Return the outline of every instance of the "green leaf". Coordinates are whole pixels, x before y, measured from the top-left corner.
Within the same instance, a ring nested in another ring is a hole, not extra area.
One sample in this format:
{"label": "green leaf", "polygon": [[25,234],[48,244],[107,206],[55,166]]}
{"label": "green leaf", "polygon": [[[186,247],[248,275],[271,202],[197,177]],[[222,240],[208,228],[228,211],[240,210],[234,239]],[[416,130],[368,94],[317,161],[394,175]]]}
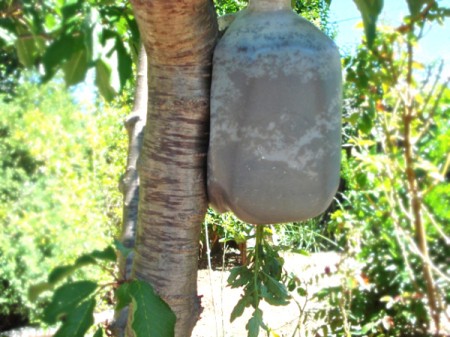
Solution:
{"label": "green leaf", "polygon": [[20,63],[26,67],[30,67],[34,65],[35,56],[37,48],[36,47],[35,42],[33,37],[19,37],[15,42],[15,46]]}
{"label": "green leaf", "polygon": [[94,335],[92,336],[95,337],[103,337],[103,330],[102,328],[98,328]]}
{"label": "green leaf", "polygon": [[131,296],[130,295],[130,284],[128,283],[123,283],[117,288],[115,292],[115,296],[117,301],[116,307],[116,311],[119,311],[130,304],[132,300]]}
{"label": "green leaf", "polygon": [[248,283],[252,278],[252,273],[247,267],[243,266],[239,267],[236,267],[232,269],[229,276],[227,280],[227,282],[232,288],[236,288],[241,287]]}
{"label": "green leaf", "polygon": [[99,251],[100,250],[95,250],[91,253],[87,255],[90,256],[97,260],[101,260],[111,262],[116,262],[117,258],[115,249],[111,246],[109,246],[104,249],[105,250]]}
{"label": "green leaf", "polygon": [[37,284],[36,284],[29,287],[28,292],[28,299],[32,302],[36,301],[40,294],[46,291],[49,291],[53,289],[53,285],[47,282],[42,282]]}
{"label": "green leaf", "polygon": [[45,309],[44,312],[43,321],[49,324],[55,324],[60,316],[69,313],[83,301],[91,295],[97,288],[97,283],[89,281],[77,281],[79,282],[67,283],[58,288],[53,295],[51,302]]}
{"label": "green leaf", "polygon": [[84,337],[89,328],[94,324],[94,319],[93,314],[96,303],[94,299],[92,299],[83,302],[68,313],[66,318],[61,326],[55,334],[54,337]]}
{"label": "green leaf", "polygon": [[237,318],[241,316],[242,316],[243,312],[244,312],[245,308],[249,306],[251,301],[251,297],[247,296],[242,296],[244,297],[241,297],[234,307],[230,316],[230,322],[232,322]]}
{"label": "green leaf", "polygon": [[126,85],[127,80],[131,78],[133,73],[132,70],[132,60],[129,54],[125,48],[121,39],[120,38],[116,38],[116,45],[115,43],[117,53],[118,61],[118,69],[121,89],[122,88]]}
{"label": "green leaf", "polygon": [[260,309],[256,309],[253,314],[252,318],[247,322],[246,328],[248,331],[248,337],[257,337],[259,334],[260,327],[263,325],[262,318],[263,313]]}
{"label": "green leaf", "polygon": [[154,291],[151,285],[142,281],[136,280],[131,282],[129,291],[132,298],[132,327],[135,333],[135,337],[173,337],[176,319],[175,315],[170,308]]}
{"label": "green leaf", "polygon": [[267,280],[263,283],[268,287],[268,289],[272,294],[280,299],[288,299],[289,297],[289,293],[285,285],[275,279],[269,275],[265,274]]}
{"label": "green leaf", "polygon": [[67,265],[65,266],[59,266],[54,268],[51,272],[48,277],[48,283],[53,284],[53,285],[70,275],[70,274],[74,272],[75,269],[73,265]]}
{"label": "green leaf", "polygon": [[307,296],[307,291],[304,289],[306,288],[300,287],[297,288],[297,293],[301,296]]}
{"label": "green leaf", "polygon": [[414,17],[420,14],[422,7],[430,0],[407,0],[408,5],[411,15]]}
{"label": "green leaf", "polygon": [[50,285],[54,285],[70,275],[76,270],[84,266],[88,265],[97,264],[98,260],[101,260],[111,262],[116,262],[116,256],[114,248],[110,246],[101,251],[99,250],[94,250],[93,252],[83,255],[78,258],[73,265],[59,266],[54,268],[49,275],[48,282]]}
{"label": "green leaf", "polygon": [[49,80],[64,63],[66,61],[70,59],[72,55],[78,50],[83,48],[83,40],[81,36],[77,37],[76,38],[70,35],[63,35],[56,40],[47,48],[42,60],[45,70],[45,75],[44,80]]}
{"label": "green leaf", "polygon": [[376,32],[376,23],[379,15],[383,7],[383,0],[354,0],[354,1],[362,15],[363,22],[368,46],[371,47],[374,41]]}
{"label": "green leaf", "polygon": [[109,66],[102,60],[98,60],[96,63],[96,77],[95,82],[102,96],[108,101],[113,100],[116,95],[115,89],[111,86],[111,70]]}
{"label": "green leaf", "polygon": [[81,49],[73,54],[69,60],[63,65],[64,77],[66,85],[69,86],[74,85],[80,82],[84,81],[88,68],[87,54],[85,49]]}

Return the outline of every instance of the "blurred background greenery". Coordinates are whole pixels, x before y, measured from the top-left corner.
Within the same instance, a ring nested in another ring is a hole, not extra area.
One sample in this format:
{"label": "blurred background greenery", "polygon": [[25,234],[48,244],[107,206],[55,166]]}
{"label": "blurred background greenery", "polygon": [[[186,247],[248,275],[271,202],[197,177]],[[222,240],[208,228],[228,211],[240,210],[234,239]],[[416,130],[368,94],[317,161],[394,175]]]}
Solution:
{"label": "blurred background greenery", "polygon": [[[83,253],[106,247],[118,236],[122,215],[122,196],[118,188],[120,177],[125,172],[127,137],[123,122],[131,110],[134,81],[132,74],[136,59],[136,26],[128,4],[121,1],[58,1],[46,0],[41,7],[28,2],[7,1],[1,5],[0,42],[0,331],[24,324],[36,323],[46,300],[36,303],[28,299],[28,286],[44,281],[53,267],[71,263]],[[345,80],[341,185],[334,202],[324,215],[301,224],[276,225],[270,228],[280,251],[314,252],[335,250],[345,259],[357,260],[363,267],[358,276],[351,273],[343,265],[336,272],[345,276],[346,281],[339,286],[326,289],[319,295],[330,304],[321,311],[326,318],[326,334],[330,336],[427,336],[438,315],[445,322],[450,298],[450,90],[438,54],[435,62],[424,64],[415,59],[415,52],[428,26],[447,20],[450,10],[445,2],[423,1],[416,16],[408,14],[392,26],[380,26],[371,49],[364,41],[342,57]],[[254,236],[251,225],[242,223],[230,214],[218,215],[209,209],[203,237],[223,245],[229,241],[240,244]],[[341,34],[329,21],[329,0],[296,1],[296,9],[332,37]],[[245,6],[246,1],[216,0],[217,11],[220,15],[237,11]],[[70,76],[66,67],[80,53],[92,57],[78,68],[83,76]],[[75,273],[72,279],[108,279],[109,275],[94,268]],[[76,40],[79,49],[71,49],[60,58],[49,58],[51,48],[66,47]],[[96,56],[87,45],[92,35],[98,40]],[[430,298],[430,283],[423,266],[429,269],[435,298]],[[43,33],[47,39],[43,48],[40,37]],[[79,84],[68,89],[65,84]]]}

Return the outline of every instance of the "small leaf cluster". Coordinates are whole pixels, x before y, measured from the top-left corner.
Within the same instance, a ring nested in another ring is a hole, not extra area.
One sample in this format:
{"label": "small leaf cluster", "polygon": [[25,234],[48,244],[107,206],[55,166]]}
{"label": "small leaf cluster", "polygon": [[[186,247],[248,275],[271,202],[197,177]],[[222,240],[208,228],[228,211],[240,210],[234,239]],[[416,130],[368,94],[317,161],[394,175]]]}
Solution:
{"label": "small leaf cluster", "polygon": [[264,238],[264,226],[260,225],[256,229],[256,244],[253,250],[249,252],[249,264],[233,268],[227,281],[230,287],[234,288],[243,287],[243,293],[233,310],[231,314],[230,320],[233,321],[242,315],[246,308],[252,307],[254,310],[253,314],[246,327],[249,337],[257,337],[261,328],[267,331],[271,330],[263,323],[263,313],[259,306],[260,302],[263,300],[272,305],[282,306],[289,304],[290,295],[285,283],[288,277],[283,270],[284,259],[278,255],[278,251],[271,246]]}

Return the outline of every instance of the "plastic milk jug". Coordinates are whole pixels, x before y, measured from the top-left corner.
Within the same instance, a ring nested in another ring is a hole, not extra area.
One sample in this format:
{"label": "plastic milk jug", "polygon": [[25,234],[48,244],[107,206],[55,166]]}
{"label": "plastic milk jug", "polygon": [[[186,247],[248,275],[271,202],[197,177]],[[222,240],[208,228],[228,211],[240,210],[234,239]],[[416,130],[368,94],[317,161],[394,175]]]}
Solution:
{"label": "plastic milk jug", "polygon": [[305,220],[318,215],[327,209],[335,194],[339,183],[341,123],[341,69],[339,52],[334,43],[316,27],[291,10],[291,0],[250,0],[248,7],[240,12],[220,40],[214,52],[211,94],[211,121],[208,157],[208,193],[210,204],[219,212],[232,211],[243,221],[254,224],[282,223]]}

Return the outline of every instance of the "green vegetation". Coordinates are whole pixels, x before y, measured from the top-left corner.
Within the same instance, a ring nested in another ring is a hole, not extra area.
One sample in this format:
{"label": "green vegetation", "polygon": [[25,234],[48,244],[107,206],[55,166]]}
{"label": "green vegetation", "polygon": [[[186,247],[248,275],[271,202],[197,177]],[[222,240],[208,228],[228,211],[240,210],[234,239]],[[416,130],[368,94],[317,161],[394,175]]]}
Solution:
{"label": "green vegetation", "polygon": [[[231,320],[240,316],[246,308],[253,307],[253,315],[247,326],[249,336],[258,336],[261,329],[276,336],[265,323],[260,301],[281,306],[293,300],[293,293],[327,302],[315,315],[325,323],[319,329],[323,336],[427,336],[440,328],[450,301],[450,237],[450,100],[449,79],[441,78],[442,64],[424,65],[415,60],[415,49],[429,23],[446,19],[450,10],[433,1],[407,0],[411,13],[395,28],[375,26],[383,1],[356,2],[362,13],[367,40],[354,54],[343,58],[346,77],[344,116],[342,183],[334,204],[323,216],[305,223],[255,227],[241,222],[230,214],[218,215],[209,209],[202,238],[210,244],[243,243],[256,239],[255,248],[248,247],[247,264],[231,269],[229,286],[243,288],[243,295],[234,308]],[[119,1],[47,1],[36,7],[29,2],[19,8],[13,0],[1,5],[0,30],[0,241],[0,331],[19,324],[61,325],[56,336],[82,336],[89,330],[97,337],[104,334],[104,327],[93,326],[93,312],[114,305],[118,310],[132,303],[133,329],[144,336],[169,336],[173,334],[174,315],[149,284],[117,275],[116,256],[118,250],[125,256],[130,253],[112,239],[117,238],[122,216],[122,196],[118,188],[120,176],[124,173],[127,147],[123,119],[130,112],[125,99],[88,105],[77,103],[64,86],[82,82],[90,68],[94,70],[98,92],[108,99],[114,99],[120,88],[129,90],[139,37],[130,7]],[[287,250],[300,253],[328,250],[338,250],[344,262],[334,271],[323,272],[339,274],[341,284],[310,294],[307,285],[284,269],[282,254]],[[296,9],[332,36],[333,32],[327,24],[328,1],[295,1]],[[216,0],[217,10],[220,15],[237,11],[246,5],[246,1]],[[147,325],[143,317],[156,311],[162,326]],[[43,70],[42,74],[24,72],[21,65]],[[55,57],[63,49],[62,57]]]}
{"label": "green vegetation", "polygon": [[[117,188],[118,177],[123,172],[124,162],[122,154],[125,150],[125,136],[122,126],[122,118],[126,112],[92,106],[77,106],[59,81],[40,86],[31,79],[16,89],[18,94],[9,103],[0,103],[2,118],[0,122],[0,231],[0,315],[3,329],[14,322],[8,319],[35,321],[42,307],[28,300],[28,287],[45,279],[52,268],[73,260],[84,252],[104,247],[116,233],[121,214],[121,196]],[[74,279],[82,278],[83,274],[77,274]]]}
{"label": "green vegetation", "polygon": [[[364,284],[345,285],[341,288],[331,290],[338,292],[340,298],[345,297],[346,307],[330,311],[330,321],[337,320],[341,323],[333,326],[347,326],[346,335],[360,334],[374,336],[393,335],[429,336],[431,326],[438,331],[450,298],[448,259],[450,252],[448,237],[450,230],[450,211],[449,204],[450,124],[448,120],[450,109],[450,92],[447,79],[441,78],[442,64],[422,65],[414,59],[414,47],[421,36],[421,28],[426,22],[406,22],[402,29],[384,28],[379,31],[372,50],[361,47],[354,56],[345,58],[348,94],[344,121],[345,125],[344,166],[346,189],[340,196],[340,208],[332,214],[331,228],[345,237],[348,253],[363,263]],[[343,317],[348,317],[348,322],[342,322]],[[334,333],[344,333],[338,329]]]}

